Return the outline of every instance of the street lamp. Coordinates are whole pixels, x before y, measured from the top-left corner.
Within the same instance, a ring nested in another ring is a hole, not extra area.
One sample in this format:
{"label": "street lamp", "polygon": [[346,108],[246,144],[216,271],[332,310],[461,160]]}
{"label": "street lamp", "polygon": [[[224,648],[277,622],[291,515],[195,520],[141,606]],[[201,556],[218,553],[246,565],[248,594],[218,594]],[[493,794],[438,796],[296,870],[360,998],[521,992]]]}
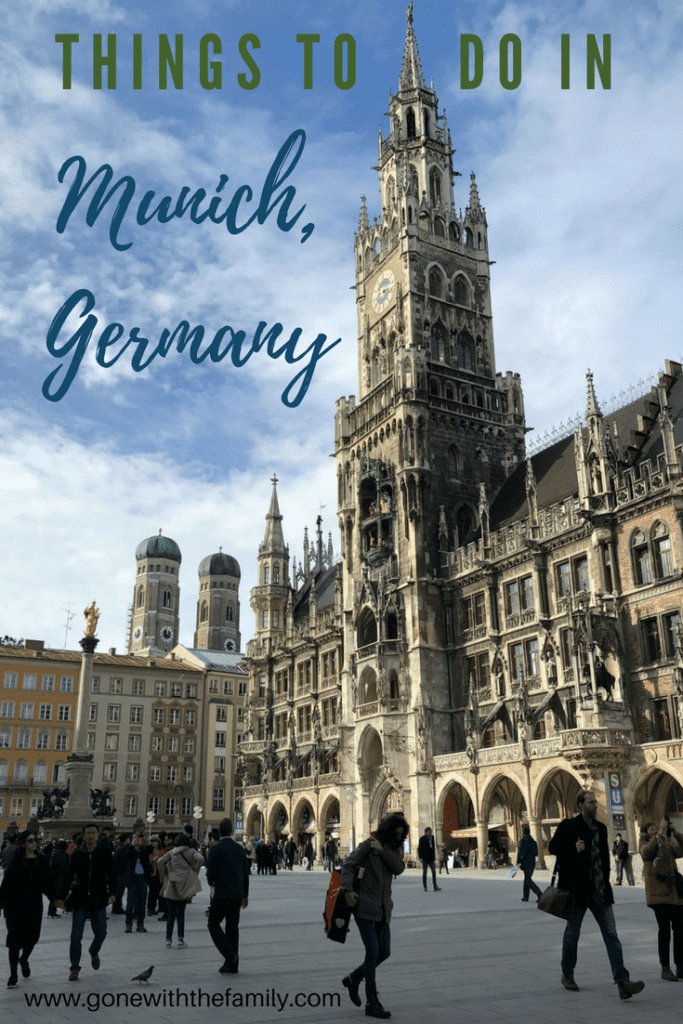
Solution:
{"label": "street lamp", "polygon": [[203,813],[203,809],[200,805],[196,805],[193,809],[193,817],[197,824],[196,825],[197,838],[199,839],[199,824]]}

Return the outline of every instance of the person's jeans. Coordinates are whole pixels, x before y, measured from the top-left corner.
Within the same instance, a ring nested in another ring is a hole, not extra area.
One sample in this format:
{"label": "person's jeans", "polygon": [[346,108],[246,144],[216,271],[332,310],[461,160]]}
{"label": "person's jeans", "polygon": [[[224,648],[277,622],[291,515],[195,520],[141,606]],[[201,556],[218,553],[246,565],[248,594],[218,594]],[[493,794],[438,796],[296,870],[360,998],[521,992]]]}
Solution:
{"label": "person's jeans", "polygon": [[635,883],[632,861],[630,856],[623,861],[623,865],[624,869],[627,879],[629,885],[634,887]]}
{"label": "person's jeans", "polygon": [[177,921],[177,937],[179,941],[184,939],[184,929],[186,901],[179,901],[167,898],[167,908],[168,918],[166,924],[166,941],[172,941],[174,926]]}
{"label": "person's jeans", "polygon": [[670,953],[671,933],[673,929],[673,955],[674,963],[679,970],[683,969],[683,906],[671,904],[656,904],[652,906],[658,925],[658,950],[660,965],[665,966],[670,966]]}
{"label": "person's jeans", "polygon": [[369,999],[376,991],[375,971],[378,966],[390,957],[390,930],[389,925],[364,919],[355,918],[365,949],[365,962],[350,974],[354,982],[359,982],[361,978],[365,978],[366,997]]}
{"label": "person's jeans", "polygon": [[530,889],[539,898],[543,893],[533,880],[532,878],[533,872],[522,869],[524,873],[523,892],[523,899],[528,901]]}
{"label": "person's jeans", "polygon": [[96,956],[99,952],[107,935],[107,926],[106,907],[90,912],[86,907],[78,908],[72,911],[72,923],[70,943],[70,956],[71,970],[80,971],[80,965],[83,934],[86,920],[90,918],[93,935],[93,940],[88,951],[91,957]]}
{"label": "person's jeans", "polygon": [[624,860],[619,858],[620,859],[616,859],[616,882],[621,884],[623,876],[624,866]]}
{"label": "person's jeans", "polygon": [[435,860],[423,860],[423,887],[427,889],[427,873],[428,869],[431,869],[434,887],[437,888],[437,883],[435,867]]}
{"label": "person's jeans", "polygon": [[576,966],[578,954],[578,943],[582,922],[586,912],[589,908],[600,928],[607,951],[615,981],[624,981],[629,980],[629,972],[624,968],[622,949],[617,933],[612,906],[590,902],[587,907],[575,907],[572,916],[568,921],[563,935],[562,958],[561,964],[563,975],[572,977]]}
{"label": "person's jeans", "polygon": [[129,877],[127,886],[128,890],[128,896],[125,914],[126,924],[131,925],[134,917],[137,921],[139,926],[143,924],[145,918],[147,894],[147,883],[144,875],[134,875]]}

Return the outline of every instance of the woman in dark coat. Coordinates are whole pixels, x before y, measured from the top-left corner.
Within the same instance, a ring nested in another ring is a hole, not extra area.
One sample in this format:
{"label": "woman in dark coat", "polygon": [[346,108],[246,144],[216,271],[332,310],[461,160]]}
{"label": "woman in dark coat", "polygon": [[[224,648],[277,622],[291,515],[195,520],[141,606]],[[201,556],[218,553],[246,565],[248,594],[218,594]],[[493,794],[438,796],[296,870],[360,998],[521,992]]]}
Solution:
{"label": "woman in dark coat", "polygon": [[358,990],[364,978],[366,994],[366,1015],[382,1019],[389,1018],[392,1014],[382,1006],[377,991],[375,979],[376,967],[390,957],[390,923],[393,906],[391,891],[393,878],[404,871],[403,844],[409,832],[409,825],[401,814],[391,814],[381,820],[376,831],[355,850],[343,863],[341,873],[341,886],[348,906],[352,908],[365,949],[365,962],[341,980],[355,1006],[362,1003]]}
{"label": "woman in dark coat", "polygon": [[21,967],[22,976],[27,979],[31,973],[29,958],[40,937],[43,911],[43,893],[52,901],[54,894],[53,885],[47,860],[42,854],[36,852],[38,848],[38,840],[35,833],[26,831],[19,838],[19,847],[4,876],[0,889],[0,900],[6,905],[7,934],[6,941],[9,957],[10,974],[7,987],[16,987],[18,980],[17,967]]}

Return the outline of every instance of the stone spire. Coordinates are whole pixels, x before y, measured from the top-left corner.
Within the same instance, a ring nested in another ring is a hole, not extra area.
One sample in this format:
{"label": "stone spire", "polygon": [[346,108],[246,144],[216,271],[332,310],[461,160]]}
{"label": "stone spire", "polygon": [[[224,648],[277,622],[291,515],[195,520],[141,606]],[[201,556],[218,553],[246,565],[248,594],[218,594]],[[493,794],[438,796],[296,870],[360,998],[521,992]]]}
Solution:
{"label": "stone spire", "polygon": [[274,475],[271,481],[273,485],[270,506],[266,518],[266,529],[263,543],[260,548],[261,551],[280,552],[285,552],[286,548],[282,531],[282,516],[279,509],[276,486],[279,479]]}
{"label": "stone spire", "polygon": [[596,396],[593,383],[593,374],[589,369],[586,374],[587,384],[587,400],[586,419],[592,416],[603,417],[599,407]]}
{"label": "stone spire", "polygon": [[366,198],[363,194],[361,201],[358,232],[361,233],[369,231],[370,227],[366,203]]}
{"label": "stone spire", "polygon": [[417,88],[425,90],[425,86],[418,49],[413,27],[413,4],[410,3],[406,12],[407,22],[406,37],[402,69],[399,80],[399,92]]}
{"label": "stone spire", "polygon": [[473,211],[481,209],[480,199],[478,193],[475,175],[473,171],[470,176],[470,191],[469,210]]}

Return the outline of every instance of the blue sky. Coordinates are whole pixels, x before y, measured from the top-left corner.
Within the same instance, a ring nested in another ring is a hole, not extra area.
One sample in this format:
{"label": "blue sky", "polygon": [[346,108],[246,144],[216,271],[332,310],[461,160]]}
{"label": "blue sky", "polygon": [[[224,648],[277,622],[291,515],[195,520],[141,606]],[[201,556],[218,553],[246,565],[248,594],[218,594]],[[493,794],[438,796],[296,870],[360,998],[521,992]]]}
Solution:
{"label": "blue sky", "polygon": [[[371,217],[378,215],[377,134],[400,71],[405,34],[405,3],[360,2],[118,2],[111,0],[5,0],[5,28],[0,42],[2,85],[0,365],[4,386],[0,403],[0,482],[3,510],[0,633],[44,639],[63,647],[67,607],[75,612],[68,647],[82,634],[81,609],[94,597],[101,607],[100,646],[123,648],[138,542],[161,528],[182,547],[180,641],[192,643],[199,560],[221,546],[240,561],[243,644],[254,630],[248,602],[274,471],[291,555],[300,558],[304,525],[312,532],[319,511],[337,546],[333,421],[335,399],[357,392],[353,241],[362,193]],[[497,370],[521,372],[528,425],[542,433],[583,410],[588,367],[603,401],[663,368],[665,358],[681,359],[683,16],[679,4],[623,1],[511,3],[414,3],[414,22],[425,79],[432,78],[456,148],[456,202],[466,206],[470,172],[474,170],[489,226]],[[302,330],[299,352],[322,333],[341,343],[321,358],[302,404],[288,409],[279,396],[300,367],[257,352],[245,366],[191,362],[186,352],[172,354],[135,374],[126,355],[108,369],[96,365],[93,350],[103,328],[115,321],[156,343],[162,331],[183,321],[206,326],[208,339],[224,324],[251,336],[259,321]],[[236,236],[209,221],[135,224],[136,204],[148,190],[176,198],[183,186],[213,195],[222,173],[229,176],[224,195],[247,183],[257,196],[280,146],[297,129],[306,132],[306,146],[287,183],[297,190],[291,207],[316,228],[302,245],[299,227],[283,233],[273,215]],[[121,253],[109,243],[107,210],[89,227],[79,205],[61,234],[55,227],[74,172],[58,183],[59,167],[76,154],[85,159],[88,177],[104,163],[135,180],[136,193],[120,237],[133,245]],[[98,326],[71,388],[60,402],[46,401],[40,389],[58,362],[46,349],[47,330],[63,303],[80,288],[93,293]],[[612,37],[612,89],[585,89],[585,34]],[[184,35],[184,89],[157,88],[158,34]],[[92,34],[117,35],[117,89],[92,89]],[[208,32],[221,37],[223,88],[205,91],[199,83],[197,43]],[[523,76],[518,90],[503,89],[498,78],[498,43],[505,33],[516,33],[522,42]],[[477,90],[460,89],[460,34],[479,35],[484,47],[484,80]],[[357,81],[352,89],[337,89],[333,74],[333,40],[346,32],[356,39]],[[258,36],[259,87],[240,89],[238,40],[247,33]],[[72,88],[64,91],[58,33],[75,33]],[[316,33],[312,90],[303,89],[303,50],[296,33]],[[571,37],[572,88],[560,90],[560,37]],[[142,90],[132,89],[132,35],[142,35]]]}

